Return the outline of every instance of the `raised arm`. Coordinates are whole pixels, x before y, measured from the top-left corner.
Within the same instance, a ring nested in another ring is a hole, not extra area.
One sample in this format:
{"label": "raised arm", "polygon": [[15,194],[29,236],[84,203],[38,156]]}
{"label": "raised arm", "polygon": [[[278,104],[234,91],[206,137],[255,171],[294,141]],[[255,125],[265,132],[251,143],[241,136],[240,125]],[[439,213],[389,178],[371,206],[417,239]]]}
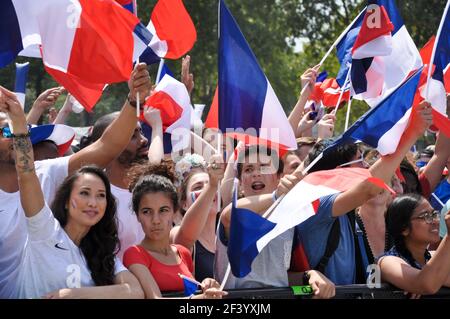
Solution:
{"label": "raised arm", "polygon": [[60,87],[54,87],[56,88],[51,88],[47,90],[40,94],[33,104],[33,105],[26,118],[29,124],[37,124],[44,111],[49,108],[55,104],[59,96],[64,92],[64,88]]}
{"label": "raised arm", "polygon": [[152,134],[149,148],[148,153],[148,159],[150,164],[154,164],[156,165],[160,164],[164,156],[163,133],[162,121],[159,110],[151,107],[146,107],[144,110],[144,116],[147,122],[152,128]]}
{"label": "raised arm", "polygon": [[[221,155],[215,155],[211,157],[211,162],[208,166],[209,183],[205,187],[205,188],[200,195],[189,208],[183,218],[180,226],[172,229],[171,235],[174,239],[174,243],[180,244],[191,250],[195,243],[198,239],[206,223],[218,189],[219,181],[223,178],[224,170]],[[217,166],[217,168],[213,168],[212,164]]]}
{"label": "raised arm", "polygon": [[33,149],[28,131],[27,122],[22,108],[15,94],[0,86],[0,112],[4,112],[8,114],[11,121],[13,137],[13,142],[15,154],[15,163],[20,193],[20,200],[26,216],[31,217],[37,214],[45,205],[43,193],[35,170],[34,163]]}
{"label": "raised arm", "polygon": [[64,124],[67,118],[72,111],[72,108],[73,104],[71,100],[71,95],[69,94],[67,94],[66,99],[62,107],[59,111],[57,115],[55,120],[54,120],[53,124]]}
{"label": "raised arm", "polygon": [[131,78],[128,84],[130,90],[129,97],[125,103],[119,115],[105,131],[99,140],[71,156],[69,163],[69,174],[86,164],[95,164],[101,167],[105,167],[123,151],[129,142],[135,130],[137,123],[136,108],[129,103],[136,103],[136,95],[139,91],[141,106],[143,106],[146,97],[150,94],[151,84],[147,67],[145,63],[141,63],[135,67],[131,75]]}
{"label": "raised arm", "polygon": [[[389,183],[393,175],[408,151],[417,140],[431,124],[432,120],[431,105],[426,102],[422,102],[418,107],[413,109],[412,118],[408,127],[400,140],[399,145],[394,153],[382,157],[369,169],[372,175],[382,180],[386,183]],[[333,206],[333,216],[338,216],[343,215],[352,210],[360,206],[373,197],[380,193],[383,190],[369,181],[364,181],[355,187],[347,191],[342,193],[337,196]]]}
{"label": "raised arm", "polygon": [[301,84],[302,88],[308,85],[304,92],[300,95],[298,100],[296,104],[290,114],[288,118],[290,124],[294,132],[296,132],[300,121],[302,119],[304,107],[307,101],[309,96],[313,91],[317,75],[317,71],[320,66],[319,64],[313,68],[306,70],[301,77]]}

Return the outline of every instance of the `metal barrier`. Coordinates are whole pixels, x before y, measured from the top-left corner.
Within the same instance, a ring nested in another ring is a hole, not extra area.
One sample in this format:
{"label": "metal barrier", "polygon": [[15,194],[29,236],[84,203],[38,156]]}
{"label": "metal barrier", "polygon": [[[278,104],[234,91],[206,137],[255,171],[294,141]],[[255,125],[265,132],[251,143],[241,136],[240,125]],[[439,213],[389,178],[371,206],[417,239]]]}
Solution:
{"label": "metal barrier", "polygon": [[[382,284],[380,288],[368,288],[367,285],[362,284],[360,285],[356,285],[336,286],[336,294],[334,299],[408,299],[408,296],[403,293],[405,292],[388,284]],[[227,290],[228,294],[225,298],[229,299],[309,299],[313,296],[304,292],[300,292],[294,287],[284,287],[282,288],[269,288],[247,289],[233,289]],[[441,288],[436,294],[423,296],[420,298],[429,299],[450,299],[450,288]],[[164,296],[169,297],[177,297],[184,296],[180,293],[165,293]]]}

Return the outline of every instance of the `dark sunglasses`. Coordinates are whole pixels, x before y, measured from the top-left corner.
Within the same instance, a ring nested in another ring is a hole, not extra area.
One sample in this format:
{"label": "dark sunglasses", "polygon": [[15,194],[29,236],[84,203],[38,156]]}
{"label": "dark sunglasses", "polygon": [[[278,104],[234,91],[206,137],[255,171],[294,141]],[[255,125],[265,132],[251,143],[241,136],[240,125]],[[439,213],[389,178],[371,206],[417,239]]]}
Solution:
{"label": "dark sunglasses", "polygon": [[0,130],[1,133],[4,138],[12,138],[12,133],[9,127],[7,126],[5,127],[1,127]]}

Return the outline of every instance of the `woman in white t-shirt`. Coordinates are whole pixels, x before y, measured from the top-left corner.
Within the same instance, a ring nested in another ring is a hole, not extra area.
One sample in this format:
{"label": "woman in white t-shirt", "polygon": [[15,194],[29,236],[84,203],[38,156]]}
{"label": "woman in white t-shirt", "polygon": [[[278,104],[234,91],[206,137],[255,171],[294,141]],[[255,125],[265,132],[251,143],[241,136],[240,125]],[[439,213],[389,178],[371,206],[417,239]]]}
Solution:
{"label": "woman in white t-shirt", "polygon": [[143,298],[143,292],[137,280],[121,263],[116,257],[118,239],[116,221],[116,205],[110,189],[109,181],[101,169],[91,166],[84,167],[65,180],[57,192],[51,211],[45,202],[42,190],[37,177],[34,165],[33,151],[24,113],[14,93],[0,87],[0,111],[9,114],[13,130],[4,128],[2,133],[5,138],[12,138],[15,152],[15,159],[21,202],[26,218],[28,237],[19,267],[19,274],[16,287],[18,298]]}

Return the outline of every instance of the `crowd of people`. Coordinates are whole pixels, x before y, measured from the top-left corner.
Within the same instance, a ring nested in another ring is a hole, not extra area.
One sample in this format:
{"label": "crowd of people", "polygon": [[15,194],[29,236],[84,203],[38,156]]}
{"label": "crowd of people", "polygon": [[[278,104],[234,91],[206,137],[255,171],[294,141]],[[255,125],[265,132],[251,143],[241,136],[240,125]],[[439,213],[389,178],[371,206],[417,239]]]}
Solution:
{"label": "crowd of people", "polygon": [[[435,294],[442,286],[450,286],[450,240],[447,235],[450,224],[450,174],[450,138],[438,133],[435,146],[415,152],[411,150],[433,121],[431,105],[426,101],[413,108],[413,115],[395,153],[382,156],[374,149],[362,143],[342,145],[327,153],[306,172],[306,168],[333,142],[336,115],[330,112],[319,118],[313,116],[307,101],[316,80],[318,67],[308,69],[301,77],[302,92],[288,119],[298,143],[297,150],[287,152],[261,145],[249,145],[224,136],[216,129],[203,129],[202,137],[211,148],[223,147],[224,152],[208,156],[193,147],[182,154],[164,154],[162,121],[159,110],[149,107],[143,109],[145,121],[152,129],[151,135],[144,136],[141,123],[136,117],[136,97],[143,104],[153,90],[146,64],[136,65],[128,84],[129,92],[121,111],[100,117],[78,145],[61,150],[53,140],[33,140],[33,125],[37,124],[42,115],[64,92],[63,88],[50,89],[41,94],[26,115],[15,94],[0,86],[0,217],[0,298],[164,298],[164,293],[184,291],[184,277],[199,282],[199,292],[184,298],[223,298],[229,289],[246,289],[311,285],[315,298],[333,298],[336,285],[366,284],[368,265],[379,265],[382,280],[403,290],[415,298],[425,294]],[[321,197],[315,215],[272,240],[253,261],[250,273],[240,278],[230,274],[228,252],[234,187],[238,188],[237,206],[263,215],[276,200],[293,189],[306,175],[317,171],[360,166],[368,170],[372,176],[384,182],[387,188],[366,180],[343,192]],[[69,94],[63,108],[48,121],[54,125],[62,125],[70,112],[72,101]],[[183,77],[189,93],[194,88],[191,75]],[[183,75],[189,74],[189,58],[183,61]]]}

